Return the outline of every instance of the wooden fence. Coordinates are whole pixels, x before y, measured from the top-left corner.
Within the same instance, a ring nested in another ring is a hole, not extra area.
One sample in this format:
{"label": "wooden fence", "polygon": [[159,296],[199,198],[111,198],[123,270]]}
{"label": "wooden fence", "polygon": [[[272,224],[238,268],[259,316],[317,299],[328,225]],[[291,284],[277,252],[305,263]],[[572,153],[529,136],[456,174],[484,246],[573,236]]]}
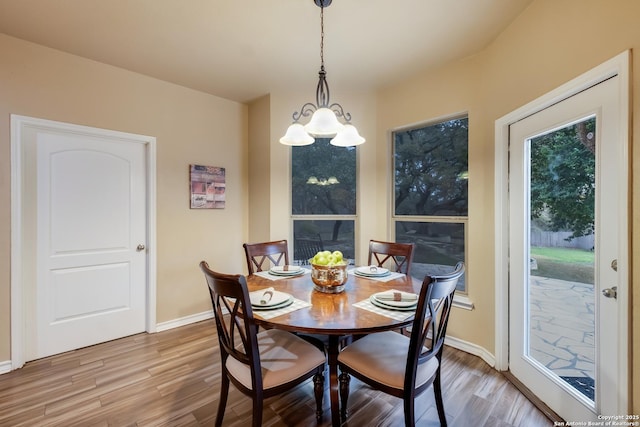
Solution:
{"label": "wooden fence", "polygon": [[587,250],[593,250],[594,246],[594,235],[584,236],[569,240],[565,240],[573,233],[569,232],[553,232],[537,230],[531,230],[531,235],[530,239],[531,246],[540,247],[556,247],[575,248]]}

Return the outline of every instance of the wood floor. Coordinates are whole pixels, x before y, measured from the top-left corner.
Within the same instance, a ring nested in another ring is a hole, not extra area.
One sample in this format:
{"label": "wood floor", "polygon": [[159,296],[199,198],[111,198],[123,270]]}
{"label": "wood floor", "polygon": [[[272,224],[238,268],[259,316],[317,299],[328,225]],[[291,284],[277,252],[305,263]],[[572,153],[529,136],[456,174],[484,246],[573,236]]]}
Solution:
{"label": "wood floor", "polygon": [[[210,320],[150,335],[141,334],[28,363],[24,368],[0,376],[0,427],[61,426],[213,426],[218,402],[220,366],[214,322]],[[444,353],[443,369],[444,399],[449,425],[464,427],[488,426],[495,427],[518,426],[526,427],[553,426],[552,422],[539,411],[499,373],[475,356],[447,347]],[[328,390],[325,391],[325,413],[321,424],[316,424],[312,383],[306,383],[291,392],[266,401],[263,426],[330,426]],[[403,426],[402,405],[400,400],[372,390],[354,379],[352,383],[347,426]],[[251,421],[251,402],[232,386],[223,426],[248,426]],[[428,390],[416,399],[416,424],[420,426],[439,426],[432,390]]]}

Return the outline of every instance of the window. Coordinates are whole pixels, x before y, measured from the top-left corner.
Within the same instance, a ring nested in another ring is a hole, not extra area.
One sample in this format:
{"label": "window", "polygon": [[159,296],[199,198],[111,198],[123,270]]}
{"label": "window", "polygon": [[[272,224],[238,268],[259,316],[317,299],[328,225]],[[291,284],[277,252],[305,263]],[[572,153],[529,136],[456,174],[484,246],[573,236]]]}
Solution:
{"label": "window", "polygon": [[[450,120],[397,131],[392,133],[394,168],[394,209],[392,217],[396,242],[412,242],[416,244],[412,267],[412,276],[421,279],[428,273],[435,274],[450,272],[457,262],[465,260],[468,216],[468,117],[461,117]],[[466,293],[465,276],[458,283],[458,290]]]}
{"label": "window", "polygon": [[356,147],[337,147],[330,144],[328,138],[317,138],[315,143],[307,146],[292,147],[292,212],[294,236],[294,263],[305,264],[319,250],[340,250],[352,264],[355,256],[356,178]]}

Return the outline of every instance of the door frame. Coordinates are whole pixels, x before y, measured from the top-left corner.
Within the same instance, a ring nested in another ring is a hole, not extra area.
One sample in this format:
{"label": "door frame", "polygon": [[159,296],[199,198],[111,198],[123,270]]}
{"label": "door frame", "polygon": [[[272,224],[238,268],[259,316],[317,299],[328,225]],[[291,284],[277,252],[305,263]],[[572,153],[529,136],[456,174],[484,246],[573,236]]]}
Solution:
{"label": "door frame", "polygon": [[[622,196],[619,207],[620,211],[629,213],[629,143],[631,122],[630,117],[630,51],[627,50],[598,66],[531,102],[496,120],[495,125],[495,173],[494,177],[495,189],[494,199],[495,215],[495,351],[496,369],[506,372],[509,368],[509,232],[504,226],[509,220],[508,192],[509,150],[509,126],[514,123],[574,95],[616,75],[619,79],[619,99],[620,115],[619,120],[620,138],[625,142],[621,152],[620,167],[617,182]],[[618,285],[619,316],[618,323],[621,327],[619,333],[620,352],[619,369],[617,377],[620,413],[627,413],[629,378],[628,338],[629,318],[629,260],[629,221],[632,215],[627,215],[627,221],[618,222],[620,236],[626,239],[620,243],[618,262],[618,273],[620,281]]]}
{"label": "door frame", "polygon": [[122,141],[144,144],[146,165],[146,197],[147,245],[146,315],[145,327],[148,334],[156,331],[156,203],[156,137],[128,133],[11,114],[11,272],[10,276],[11,286],[11,299],[10,303],[11,319],[11,369],[16,370],[25,364],[26,342],[26,323],[25,308],[29,297],[23,290],[25,271],[35,271],[35,266],[31,267],[23,256],[24,239],[32,238],[23,227],[23,203],[27,189],[23,179],[25,152],[23,137],[25,130],[29,128],[43,129],[95,136]]}

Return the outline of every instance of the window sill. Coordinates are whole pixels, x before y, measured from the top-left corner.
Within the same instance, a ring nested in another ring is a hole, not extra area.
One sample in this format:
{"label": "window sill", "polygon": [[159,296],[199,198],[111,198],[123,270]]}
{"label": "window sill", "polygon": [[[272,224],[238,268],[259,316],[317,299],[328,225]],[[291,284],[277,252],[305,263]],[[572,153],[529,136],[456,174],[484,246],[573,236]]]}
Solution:
{"label": "window sill", "polygon": [[472,310],[474,309],[474,305],[472,301],[465,295],[460,295],[454,294],[453,306],[456,307],[468,310]]}

